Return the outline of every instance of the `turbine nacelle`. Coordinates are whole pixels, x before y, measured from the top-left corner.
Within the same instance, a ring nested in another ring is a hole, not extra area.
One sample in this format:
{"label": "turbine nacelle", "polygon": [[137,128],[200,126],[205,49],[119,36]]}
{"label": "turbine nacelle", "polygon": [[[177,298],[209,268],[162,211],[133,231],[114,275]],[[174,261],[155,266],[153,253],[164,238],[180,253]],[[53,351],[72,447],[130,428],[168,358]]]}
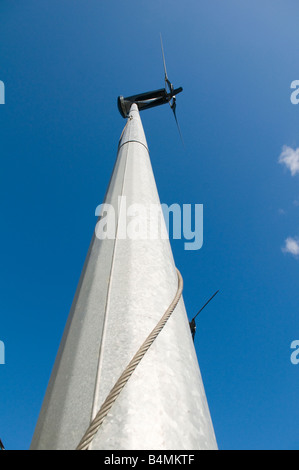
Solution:
{"label": "turbine nacelle", "polygon": [[176,95],[184,90],[180,87],[174,90],[172,83],[171,85],[169,81],[170,89],[170,93],[165,89],[160,89],[148,92],[138,94],[130,96],[125,98],[122,96],[118,96],[118,108],[121,115],[125,118],[127,117],[131,107],[133,103],[137,104],[139,111],[147,109],[168,103],[170,103],[171,108],[174,110]]}

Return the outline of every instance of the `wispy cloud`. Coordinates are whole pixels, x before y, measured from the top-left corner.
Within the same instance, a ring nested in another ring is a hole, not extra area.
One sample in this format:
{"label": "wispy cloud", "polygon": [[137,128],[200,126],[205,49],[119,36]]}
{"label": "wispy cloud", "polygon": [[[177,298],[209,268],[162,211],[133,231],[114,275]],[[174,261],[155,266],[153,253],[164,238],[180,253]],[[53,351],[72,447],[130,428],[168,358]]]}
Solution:
{"label": "wispy cloud", "polygon": [[292,148],[287,146],[283,146],[282,152],[279,158],[279,163],[284,164],[291,172],[292,176],[294,176],[299,173],[299,148],[295,149]]}
{"label": "wispy cloud", "polygon": [[282,250],[284,253],[288,253],[296,257],[299,257],[299,239],[297,238],[288,237],[285,241],[285,245],[283,246]]}
{"label": "wispy cloud", "polygon": [[[299,174],[299,148],[295,149],[285,145],[282,149],[279,159],[279,163],[285,165],[290,172],[292,176]],[[299,259],[299,237],[288,237],[285,241],[283,247],[281,248],[281,252],[289,254],[298,259]],[[299,200],[297,199],[293,201],[294,206],[299,207]],[[280,209],[279,212],[281,215],[286,214],[284,210]]]}

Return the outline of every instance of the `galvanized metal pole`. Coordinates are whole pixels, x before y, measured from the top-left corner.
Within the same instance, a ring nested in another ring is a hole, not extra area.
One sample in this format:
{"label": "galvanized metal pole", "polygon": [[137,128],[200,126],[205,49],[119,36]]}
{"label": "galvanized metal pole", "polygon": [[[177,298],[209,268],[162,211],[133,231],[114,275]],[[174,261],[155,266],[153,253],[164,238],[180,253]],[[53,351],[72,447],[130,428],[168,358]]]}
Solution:
{"label": "galvanized metal pole", "polygon": [[[51,377],[30,449],[75,449],[88,426],[121,373],[172,301],[177,289],[177,275],[172,253],[165,226],[162,221],[162,235],[155,239],[151,236],[136,238],[131,233],[138,230],[136,223],[136,210],[138,228],[157,224],[157,213],[150,208],[160,204],[145,137],[137,105],[133,104],[120,142],[117,160],[104,203],[111,205],[116,216],[116,238],[100,240],[94,234],[90,247]],[[161,333],[143,359],[119,396],[92,442],[91,449],[118,450],[176,450],[216,449],[217,445],[183,300],[182,298],[176,309]],[[123,222],[132,220],[131,232],[125,233]]]}

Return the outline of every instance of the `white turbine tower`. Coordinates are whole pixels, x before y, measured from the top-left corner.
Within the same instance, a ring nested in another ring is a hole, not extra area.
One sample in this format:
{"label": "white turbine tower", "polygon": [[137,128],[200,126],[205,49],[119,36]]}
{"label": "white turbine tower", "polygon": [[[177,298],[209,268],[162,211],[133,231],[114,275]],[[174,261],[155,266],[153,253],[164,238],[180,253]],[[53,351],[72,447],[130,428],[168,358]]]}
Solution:
{"label": "white turbine tower", "polygon": [[[126,220],[127,208],[137,204],[146,210],[138,213],[138,223],[141,228],[157,224],[157,214],[149,209],[154,205],[159,207],[160,203],[139,110],[169,102],[174,110],[175,94],[183,89],[174,90],[171,84],[169,91],[164,89],[127,98],[119,97],[119,109],[127,121],[119,144],[116,162],[104,202],[110,206],[116,216],[115,237],[100,239],[94,233],[47,390],[31,445],[32,450],[48,449],[133,450],[193,450],[218,449],[183,300],[180,296],[180,282],[163,220],[160,238],[135,239],[124,235],[122,220]],[[171,316],[117,393],[110,392],[134,356],[178,294]],[[101,220],[108,214],[103,212]]]}

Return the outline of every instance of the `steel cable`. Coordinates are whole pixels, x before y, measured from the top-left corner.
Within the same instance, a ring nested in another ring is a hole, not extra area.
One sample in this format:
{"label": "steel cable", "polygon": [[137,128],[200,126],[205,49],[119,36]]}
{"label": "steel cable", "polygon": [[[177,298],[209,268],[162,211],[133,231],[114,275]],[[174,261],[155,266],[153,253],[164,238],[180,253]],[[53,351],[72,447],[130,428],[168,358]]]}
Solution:
{"label": "steel cable", "polygon": [[115,384],[106,398],[97,414],[90,424],[76,449],[77,450],[88,450],[89,447],[94,438],[111,408],[142,359],[164,327],[170,317],[178,304],[182,294],[183,286],[183,280],[180,272],[176,269],[178,277],[178,286],[176,294],[172,302],[156,326],[149,335],[144,342],[128,365]]}

